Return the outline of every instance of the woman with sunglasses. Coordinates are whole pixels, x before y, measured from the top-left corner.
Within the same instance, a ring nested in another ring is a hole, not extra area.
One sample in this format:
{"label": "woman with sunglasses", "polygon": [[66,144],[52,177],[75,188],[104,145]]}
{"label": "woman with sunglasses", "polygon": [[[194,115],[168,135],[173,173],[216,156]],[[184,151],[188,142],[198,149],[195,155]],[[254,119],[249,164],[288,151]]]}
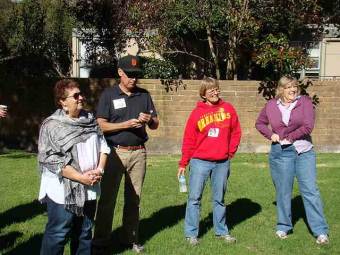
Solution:
{"label": "woman with sunglasses", "polygon": [[323,207],[318,187],[316,181],[316,157],[313,148],[312,140],[310,135],[314,127],[315,117],[315,112],[311,99],[306,96],[300,96],[300,90],[296,79],[288,76],[283,76],[278,83],[276,98],[270,100],[261,111],[256,122],[256,129],[266,138],[272,142],[269,157],[270,169],[272,178],[276,192],[277,222],[275,235],[281,239],[286,239],[293,228],[291,206],[291,201],[294,179],[296,176],[299,187],[309,226],[313,234],[316,238],[316,243],[321,245],[329,243],[328,234],[328,226],[323,211]]}
{"label": "woman with sunglasses", "polygon": [[110,151],[93,115],[83,109],[85,99],[80,91],[78,82],[64,79],[57,82],[54,88],[55,103],[59,108],[42,123],[39,136],[38,153],[39,168],[41,172],[41,181],[39,197],[40,201],[47,203],[47,210],[48,220],[42,242],[41,255],[63,254],[69,235],[71,239],[70,246],[71,254],[91,254],[92,229],[96,205],[96,198],[99,191],[99,185],[107,157]]}
{"label": "woman with sunglasses", "polygon": [[206,78],[202,81],[199,93],[204,102],[198,102],[196,107],[191,113],[187,122],[184,134],[182,149],[182,157],[179,163],[178,176],[185,174],[186,166],[190,164],[189,194],[186,208],[185,221],[185,236],[190,245],[197,245],[198,241],[200,210],[201,198],[206,180],[210,177],[211,181],[213,208],[213,223],[216,236],[228,243],[233,243],[237,240],[230,235],[226,222],[226,207],[224,203],[224,197],[227,186],[227,182],[230,172],[230,160],[236,152],[241,139],[241,129],[237,114],[234,108],[231,104],[220,99],[218,82],[212,78]]}

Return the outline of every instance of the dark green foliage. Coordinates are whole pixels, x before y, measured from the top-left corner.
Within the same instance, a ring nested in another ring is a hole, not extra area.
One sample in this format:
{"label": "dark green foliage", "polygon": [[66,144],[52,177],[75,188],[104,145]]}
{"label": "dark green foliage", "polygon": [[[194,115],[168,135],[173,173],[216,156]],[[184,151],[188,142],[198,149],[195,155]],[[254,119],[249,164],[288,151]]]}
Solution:
{"label": "dark green foliage", "polygon": [[[298,79],[300,75],[299,72],[310,64],[310,61],[306,52],[304,49],[296,47],[292,47],[289,43],[287,36],[283,34],[279,34],[276,36],[270,34],[259,44],[259,48],[255,58],[256,62],[263,68],[264,80],[260,82],[259,90],[259,94],[262,94],[264,98],[268,100],[274,98],[278,80],[284,75],[294,76]],[[300,82],[301,94],[308,95],[307,88],[313,84],[310,80],[304,80]],[[319,102],[318,98],[315,94],[313,97],[313,102],[315,105]]]}
{"label": "dark green foliage", "polygon": [[107,0],[103,1],[99,0],[90,1],[84,0],[75,1],[75,3],[70,8],[77,20],[77,32],[82,41],[85,45],[87,53],[87,62],[95,66],[114,64],[117,62],[117,56],[125,46],[126,41],[128,37],[127,29],[130,29],[128,8],[130,4],[131,0]]}
{"label": "dark green foliage", "polygon": [[[52,1],[26,0],[16,4],[13,3],[6,5],[0,14],[1,16],[0,20],[3,26],[2,30],[3,34],[0,38],[0,44],[1,48],[0,53],[0,71],[1,75],[12,76],[34,77],[43,76],[47,77],[56,76],[64,76],[69,74],[71,62],[71,42],[72,28],[74,24],[74,19],[72,18],[65,2],[61,0]],[[4,14],[8,18],[3,18]]]}
{"label": "dark green foliage", "polygon": [[178,78],[178,70],[174,64],[169,60],[164,60],[152,58],[144,58],[143,70],[144,74],[143,77],[149,79],[174,79]]}

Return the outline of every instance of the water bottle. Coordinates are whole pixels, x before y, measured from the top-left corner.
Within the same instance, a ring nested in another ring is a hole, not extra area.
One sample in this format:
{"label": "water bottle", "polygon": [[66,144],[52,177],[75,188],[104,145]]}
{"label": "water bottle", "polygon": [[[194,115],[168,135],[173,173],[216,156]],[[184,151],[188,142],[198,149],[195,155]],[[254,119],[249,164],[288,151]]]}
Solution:
{"label": "water bottle", "polygon": [[187,192],[187,188],[186,183],[185,175],[180,175],[178,181],[179,179],[179,189],[181,193],[185,193]]}

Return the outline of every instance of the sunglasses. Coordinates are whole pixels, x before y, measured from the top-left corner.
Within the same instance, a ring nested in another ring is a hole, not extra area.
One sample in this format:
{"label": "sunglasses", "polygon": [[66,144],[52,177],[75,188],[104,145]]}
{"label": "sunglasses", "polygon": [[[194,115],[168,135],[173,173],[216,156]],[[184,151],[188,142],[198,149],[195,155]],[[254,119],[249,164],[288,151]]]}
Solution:
{"label": "sunglasses", "polygon": [[83,92],[76,92],[78,93],[74,93],[73,95],[65,97],[65,99],[70,98],[74,98],[75,100],[79,100],[80,95],[81,96],[84,98],[83,94],[81,93]]}
{"label": "sunglasses", "polygon": [[126,76],[131,79],[135,79],[142,78],[143,74],[142,76],[142,73],[138,72],[125,72]]}

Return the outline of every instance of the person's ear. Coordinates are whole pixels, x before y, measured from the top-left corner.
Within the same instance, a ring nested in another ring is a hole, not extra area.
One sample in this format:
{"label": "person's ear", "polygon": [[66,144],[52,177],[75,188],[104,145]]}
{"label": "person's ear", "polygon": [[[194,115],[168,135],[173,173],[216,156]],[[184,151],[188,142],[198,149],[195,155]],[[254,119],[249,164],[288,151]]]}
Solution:
{"label": "person's ear", "polygon": [[59,101],[59,105],[63,107],[65,104],[64,100],[60,99]]}
{"label": "person's ear", "polygon": [[122,77],[124,73],[124,71],[120,68],[118,68],[118,73],[119,77]]}
{"label": "person's ear", "polygon": [[68,112],[68,108],[64,100],[60,99],[59,102],[60,105],[65,112]]}

